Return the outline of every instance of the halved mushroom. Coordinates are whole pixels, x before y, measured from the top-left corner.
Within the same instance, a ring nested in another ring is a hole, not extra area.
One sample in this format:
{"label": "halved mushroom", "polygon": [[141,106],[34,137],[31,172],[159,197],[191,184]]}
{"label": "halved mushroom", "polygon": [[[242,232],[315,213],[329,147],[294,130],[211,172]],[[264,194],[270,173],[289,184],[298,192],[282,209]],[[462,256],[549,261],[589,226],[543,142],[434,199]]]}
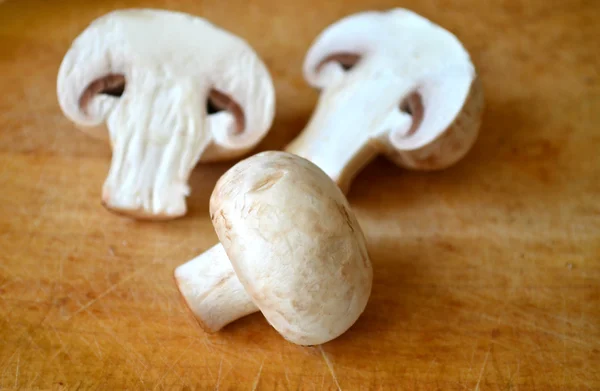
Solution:
{"label": "halved mushroom", "polygon": [[446,168],[461,159],[473,145],[479,130],[483,108],[483,91],[474,67],[466,50],[454,35],[413,12],[401,8],[384,12],[364,12],[344,18],[323,31],[310,48],[304,61],[304,76],[313,87],[322,89],[319,103],[307,126],[286,150],[313,161],[319,166],[346,191],[357,172],[379,153],[385,154],[399,165],[409,169],[432,170]]}
{"label": "halved mushroom", "polygon": [[372,283],[372,269],[363,233],[344,195],[328,176],[311,162],[290,153],[269,151],[257,154],[238,163],[220,178],[211,196],[210,212],[215,229],[221,243],[176,269],[174,274],[178,287],[188,306],[204,329],[215,332],[234,320],[260,310],[275,329],[290,342],[303,345],[321,344],[335,338],[345,332],[361,315],[370,296]]}
{"label": "halved mushroom", "polygon": [[108,209],[141,218],[160,219],[174,218],[185,214],[189,174],[198,161],[214,161],[236,158],[248,152],[266,135],[273,121],[275,105],[274,87],[268,70],[253,49],[243,40],[201,18],[177,12],[147,9],[114,11],[96,20],[76,38],[63,60],[58,75],[57,89],[59,102],[64,114],[77,125],[96,137],[110,139],[113,151],[111,168],[103,187],[102,201]]}

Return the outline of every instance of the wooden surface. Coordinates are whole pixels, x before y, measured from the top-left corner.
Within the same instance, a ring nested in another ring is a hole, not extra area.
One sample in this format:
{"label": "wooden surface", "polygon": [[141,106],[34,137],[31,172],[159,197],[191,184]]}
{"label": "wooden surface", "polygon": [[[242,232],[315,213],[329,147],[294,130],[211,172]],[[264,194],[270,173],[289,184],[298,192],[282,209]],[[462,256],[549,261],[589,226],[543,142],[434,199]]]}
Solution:
{"label": "wooden surface", "polygon": [[214,244],[216,239],[208,215],[208,198],[215,181],[231,164],[196,167],[193,174],[189,216],[174,222],[139,224],[111,214],[100,206],[100,190],[109,166],[110,147],[79,132],[60,114],[54,89],[58,66],[72,39],[94,18],[114,8],[143,5],[181,10],[201,15],[246,38],[265,59],[274,76],[278,95],[277,119],[271,134],[258,149],[281,149],[304,125],[318,97],[301,79],[301,61],[313,38],[327,25],[346,14],[370,8],[384,9],[398,2],[372,0],[291,2],[277,1],[44,1],[10,0],[0,6],[0,336],[0,389],[256,389],[559,390],[600,390],[600,85],[599,72],[600,2],[595,0],[465,1],[434,0],[401,2],[455,32],[470,50],[482,76],[487,100],[482,133],[471,153],[460,164],[444,172],[427,174],[404,171],[379,158],[357,178],[349,197],[368,239],[375,274],[373,293],[365,313],[347,334],[320,347],[299,347],[286,342],[256,313],[211,336],[201,331],[181,304],[172,279],[172,269]]}

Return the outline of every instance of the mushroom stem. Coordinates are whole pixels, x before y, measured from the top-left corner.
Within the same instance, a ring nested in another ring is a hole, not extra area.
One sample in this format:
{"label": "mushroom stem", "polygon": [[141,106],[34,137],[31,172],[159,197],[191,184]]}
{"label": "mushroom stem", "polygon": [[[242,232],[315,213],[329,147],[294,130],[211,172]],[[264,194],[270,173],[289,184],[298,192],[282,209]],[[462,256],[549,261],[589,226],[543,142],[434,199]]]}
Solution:
{"label": "mushroom stem", "polygon": [[350,141],[344,142],[337,142],[332,145],[325,143],[322,139],[332,132],[327,129],[323,129],[318,125],[312,124],[305,129],[299,138],[295,139],[285,150],[299,156],[311,161],[321,168],[340,188],[344,193],[348,193],[350,185],[354,178],[360,170],[376,157],[378,151],[375,144],[368,141],[370,140],[362,140],[357,137]]}
{"label": "mushroom stem", "polygon": [[392,81],[374,77],[366,80],[354,80],[345,85],[339,85],[334,88],[323,90],[315,111],[305,129],[287,146],[285,150],[311,161],[323,170],[340,188],[346,194],[357,173],[380,153],[385,151],[391,129],[395,128],[408,133],[412,123],[412,117],[396,108],[379,103],[381,98],[384,102],[387,95],[398,95],[409,90],[409,86],[405,80],[397,78]]}
{"label": "mushroom stem", "polygon": [[238,278],[222,245],[217,244],[202,254],[175,269],[174,275],[177,286],[187,305],[203,329],[210,332],[215,332],[237,319],[260,310],[253,302]]}

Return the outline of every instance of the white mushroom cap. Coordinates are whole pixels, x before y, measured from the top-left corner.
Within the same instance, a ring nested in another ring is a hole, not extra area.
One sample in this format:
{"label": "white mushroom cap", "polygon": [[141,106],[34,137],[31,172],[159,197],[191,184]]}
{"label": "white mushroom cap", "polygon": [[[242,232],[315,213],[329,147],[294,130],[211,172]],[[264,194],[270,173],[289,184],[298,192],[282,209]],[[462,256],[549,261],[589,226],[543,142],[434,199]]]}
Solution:
{"label": "white mushroom cap", "polygon": [[[275,106],[274,87],[268,71],[258,56],[245,41],[199,17],[171,11],[142,9],[115,11],[97,19],[77,37],[64,58],[58,74],[57,89],[60,106],[69,119],[97,137],[106,137],[105,123],[113,150],[111,168],[103,190],[103,201],[108,208],[138,217],[157,218],[172,218],[186,213],[185,197],[189,192],[187,182],[191,170],[198,161],[230,159],[243,155],[257,144],[267,133],[272,123]],[[215,113],[208,112],[207,106],[216,107]]]}
{"label": "white mushroom cap", "polygon": [[372,268],[366,247],[364,235],[343,194],[325,173],[309,161],[285,152],[263,152],[238,163],[220,178],[211,196],[210,211],[215,229],[221,243],[197,258],[177,268],[174,274],[179,288],[188,305],[205,330],[216,331],[235,319],[260,309],[271,325],[286,339],[296,344],[311,345],[324,343],[344,333],[357,319],[363,311],[370,295],[372,282]]}
{"label": "white mushroom cap", "polygon": [[483,92],[468,53],[454,35],[413,12],[401,8],[384,12],[365,12],[346,17],[324,30],[315,41],[305,57],[304,76],[311,85],[322,90],[318,106],[305,130],[286,149],[313,161],[345,189],[358,171],[378,153],[384,153],[400,165],[408,168],[428,170],[446,168],[461,159],[473,145],[479,129],[483,105]]}

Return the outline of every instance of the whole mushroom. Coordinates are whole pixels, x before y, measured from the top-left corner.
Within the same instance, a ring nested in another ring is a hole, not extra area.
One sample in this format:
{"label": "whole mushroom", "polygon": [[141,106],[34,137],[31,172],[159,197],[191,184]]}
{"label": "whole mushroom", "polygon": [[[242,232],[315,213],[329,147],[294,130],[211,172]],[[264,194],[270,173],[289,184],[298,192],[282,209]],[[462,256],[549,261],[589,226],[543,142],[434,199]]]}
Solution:
{"label": "whole mushroom", "polygon": [[402,167],[419,170],[435,170],[448,167],[461,159],[473,145],[479,130],[483,108],[483,91],[474,67],[466,50],[454,35],[413,12],[401,8],[383,12],[370,11],[349,16],[331,25],[318,36],[306,56],[303,68],[305,79],[314,87],[321,89],[319,103],[305,129],[285,150],[308,159],[320,166],[346,192],[357,173],[378,154],[383,154]]}
{"label": "whole mushroom", "polygon": [[266,135],[273,121],[275,105],[274,87],[268,70],[255,52],[245,41],[199,17],[177,12],[149,9],[130,9],[111,12],[95,20],[75,39],[63,60],[58,73],[57,87],[58,99],[64,114],[79,127],[96,137],[110,140],[113,155],[110,170],[103,186],[102,201],[108,209],[138,218],[168,219],[186,214],[186,197],[189,193],[188,178],[195,163],[237,158],[248,152]]}
{"label": "whole mushroom", "polygon": [[324,343],[341,335],[354,323],[363,311],[370,295],[372,282],[372,269],[363,233],[342,192],[325,173],[312,163],[300,157],[283,152],[263,152],[238,163],[220,178],[210,198],[210,214],[218,237],[221,242],[196,258],[178,267],[174,273],[178,288],[192,312],[205,330],[215,332],[234,320],[260,310],[269,322],[285,339],[300,345],[312,345]]}

